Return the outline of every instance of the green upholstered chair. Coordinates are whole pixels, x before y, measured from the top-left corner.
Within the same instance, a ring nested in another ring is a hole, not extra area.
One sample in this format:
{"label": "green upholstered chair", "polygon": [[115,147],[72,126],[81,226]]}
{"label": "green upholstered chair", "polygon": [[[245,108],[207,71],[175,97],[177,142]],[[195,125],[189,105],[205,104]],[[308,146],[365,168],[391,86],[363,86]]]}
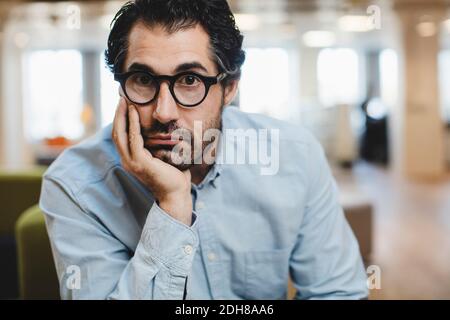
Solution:
{"label": "green upholstered chair", "polygon": [[58,281],[53,259],[49,240],[45,224],[44,215],[37,205],[25,211],[20,217],[16,224],[16,235],[20,296],[21,299],[59,299],[59,288]]}
{"label": "green upholstered chair", "polygon": [[42,176],[46,167],[37,167],[37,168],[24,171],[0,171],[0,235],[7,235],[14,236],[14,229],[16,221],[22,212],[38,202],[40,194]]}
{"label": "green upholstered chair", "polygon": [[18,290],[16,246],[14,232],[15,225],[16,221],[22,212],[38,202],[41,186],[42,175],[46,169],[44,166],[31,169],[18,171],[10,171],[0,170],[0,258],[0,299],[14,299],[18,297]]}

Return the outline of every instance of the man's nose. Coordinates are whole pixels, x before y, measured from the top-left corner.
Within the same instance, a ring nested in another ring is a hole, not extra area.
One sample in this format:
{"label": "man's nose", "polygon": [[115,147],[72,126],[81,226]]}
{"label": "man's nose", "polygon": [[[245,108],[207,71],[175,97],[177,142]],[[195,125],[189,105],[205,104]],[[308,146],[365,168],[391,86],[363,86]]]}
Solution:
{"label": "man's nose", "polygon": [[173,97],[171,93],[169,87],[169,83],[163,82],[160,87],[159,93],[156,101],[156,105],[155,109],[153,113],[153,117],[160,122],[164,124],[179,119],[179,109],[176,102]]}

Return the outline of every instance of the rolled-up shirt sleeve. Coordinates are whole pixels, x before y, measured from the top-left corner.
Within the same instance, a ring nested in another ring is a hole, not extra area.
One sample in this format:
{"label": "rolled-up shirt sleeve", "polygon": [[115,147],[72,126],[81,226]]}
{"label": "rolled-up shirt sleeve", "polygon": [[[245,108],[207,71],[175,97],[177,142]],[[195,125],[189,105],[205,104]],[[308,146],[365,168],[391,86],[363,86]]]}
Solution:
{"label": "rolled-up shirt sleeve", "polygon": [[357,241],[344,215],[338,199],[338,192],[335,181],[332,175],[321,146],[314,140],[309,147],[307,164],[309,185],[307,200],[304,210],[304,217],[298,235],[297,242],[292,254],[290,264],[292,281],[297,292],[296,299],[364,299],[368,297],[367,279]]}
{"label": "rolled-up shirt sleeve", "polygon": [[[66,299],[183,299],[186,280],[192,266],[193,257],[198,246],[198,238],[192,227],[187,226],[174,219],[164,211],[154,202],[147,216],[139,242],[134,252],[128,248],[120,241],[93,215],[84,208],[61,180],[45,177],[43,182],[40,205],[44,214],[60,285],[61,298]],[[194,224],[197,219],[193,212]]]}

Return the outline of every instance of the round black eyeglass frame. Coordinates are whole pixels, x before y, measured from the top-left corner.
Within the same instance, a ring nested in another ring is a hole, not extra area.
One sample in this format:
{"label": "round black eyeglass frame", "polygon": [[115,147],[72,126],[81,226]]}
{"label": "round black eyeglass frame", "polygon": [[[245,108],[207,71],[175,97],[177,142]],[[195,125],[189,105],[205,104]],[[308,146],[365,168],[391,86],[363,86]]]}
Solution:
{"label": "round black eyeglass frame", "polygon": [[[167,75],[154,75],[146,71],[134,70],[136,71],[132,71],[124,73],[118,73],[114,75],[114,79],[119,82],[123,91],[128,99],[133,103],[139,106],[147,105],[153,102],[158,97],[162,81],[169,81],[169,89],[175,101],[179,104],[184,107],[190,108],[195,107],[201,104],[206,98],[209,92],[210,87],[218,83],[227,77],[227,73],[220,73],[217,75],[212,77],[204,76],[194,72],[185,72],[179,73],[173,76]],[[179,101],[174,92],[174,86],[177,80],[182,77],[187,75],[191,75],[199,78],[204,83],[205,87],[205,92],[204,96],[201,101],[195,104],[188,105],[183,103]],[[156,81],[157,85],[157,89],[154,97],[150,100],[146,102],[140,103],[132,100],[128,95],[126,88],[126,82],[128,78],[138,73],[142,73],[150,77]]]}

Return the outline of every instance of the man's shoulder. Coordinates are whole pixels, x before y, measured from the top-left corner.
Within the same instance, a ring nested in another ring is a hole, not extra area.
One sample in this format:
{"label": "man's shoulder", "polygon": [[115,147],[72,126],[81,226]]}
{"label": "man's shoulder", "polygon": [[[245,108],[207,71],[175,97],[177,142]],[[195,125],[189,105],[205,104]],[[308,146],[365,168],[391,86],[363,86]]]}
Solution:
{"label": "man's shoulder", "polygon": [[71,188],[73,192],[76,192],[88,184],[99,181],[104,178],[108,171],[112,168],[120,165],[120,158],[117,152],[111,137],[112,126],[110,125],[101,130],[93,136],[72,147],[67,149],[53,162],[44,175],[45,179],[52,179],[63,183]]}
{"label": "man's shoulder", "polygon": [[[280,143],[286,143],[304,145],[316,144],[317,142],[316,138],[307,129],[300,125],[293,124],[289,122],[273,118],[266,115],[260,114],[243,112],[236,107],[231,106],[224,109],[223,118],[224,129],[242,129],[246,130],[250,129],[261,130],[269,130],[267,131],[276,130],[278,133]],[[270,132],[269,133],[269,139],[270,137]]]}
{"label": "man's shoulder", "polygon": [[[232,129],[243,129],[251,132],[235,133],[224,132],[225,136],[226,147],[222,154],[222,162],[227,163],[229,153],[231,162],[236,158],[236,150],[254,150],[253,158],[248,154],[244,154],[243,161],[252,159],[259,165],[235,166],[224,166],[224,170],[237,170],[238,174],[233,176],[239,179],[250,180],[258,185],[261,190],[265,187],[273,194],[279,194],[284,197],[291,191],[294,198],[297,191],[309,186],[313,174],[324,169],[325,157],[324,151],[317,139],[304,127],[263,115],[243,112],[233,106],[223,112],[223,130]],[[242,140],[247,139],[251,140],[254,136],[257,144],[252,144]],[[244,139],[235,138],[243,135]],[[251,130],[257,130],[256,135]],[[228,147],[233,151],[228,153]],[[252,179],[246,179],[251,175]],[[265,178],[270,175],[270,179]]]}

